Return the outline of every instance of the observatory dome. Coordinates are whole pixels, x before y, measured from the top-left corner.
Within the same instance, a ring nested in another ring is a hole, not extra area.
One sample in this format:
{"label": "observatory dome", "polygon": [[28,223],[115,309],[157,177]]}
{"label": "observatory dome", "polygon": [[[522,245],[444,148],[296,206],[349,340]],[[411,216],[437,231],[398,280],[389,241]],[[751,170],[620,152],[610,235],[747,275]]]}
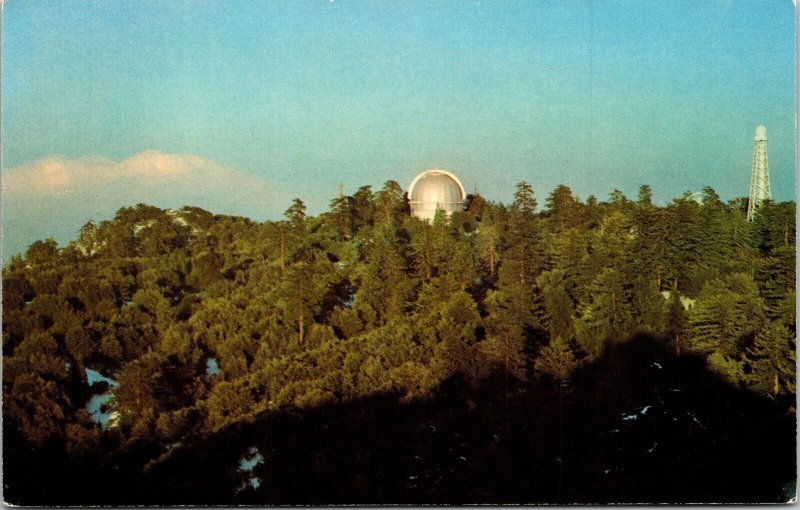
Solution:
{"label": "observatory dome", "polygon": [[408,193],[411,211],[412,215],[421,219],[432,221],[435,216],[437,210],[442,210],[449,216],[452,212],[462,210],[466,194],[463,186],[456,176],[444,170],[432,169],[421,173],[411,183]]}

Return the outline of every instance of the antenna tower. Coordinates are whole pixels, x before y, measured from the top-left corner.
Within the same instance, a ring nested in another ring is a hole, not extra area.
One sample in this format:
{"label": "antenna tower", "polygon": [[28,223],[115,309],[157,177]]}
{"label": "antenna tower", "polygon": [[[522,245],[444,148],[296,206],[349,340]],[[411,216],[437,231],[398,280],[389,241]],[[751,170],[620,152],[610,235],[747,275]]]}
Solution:
{"label": "antenna tower", "polygon": [[771,190],[768,166],[767,149],[767,141],[766,128],[763,126],[757,126],[754,139],[754,151],[748,204],[747,215],[748,221],[753,221],[756,212],[762,205],[764,201],[771,200]]}

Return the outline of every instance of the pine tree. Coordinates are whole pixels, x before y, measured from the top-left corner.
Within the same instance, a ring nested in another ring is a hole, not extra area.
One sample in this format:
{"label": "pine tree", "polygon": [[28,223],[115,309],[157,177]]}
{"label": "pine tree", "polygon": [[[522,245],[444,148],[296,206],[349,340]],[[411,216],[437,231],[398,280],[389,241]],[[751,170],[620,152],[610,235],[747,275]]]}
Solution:
{"label": "pine tree", "polygon": [[338,197],[330,201],[330,206],[332,222],[341,238],[348,239],[353,235],[353,201],[352,197],[340,193]]}
{"label": "pine tree", "polygon": [[571,189],[563,184],[556,187],[547,198],[546,205],[545,215],[550,226],[551,231],[557,233],[570,228],[577,228],[583,223],[583,217],[582,204],[573,197]]}
{"label": "pine tree", "polygon": [[703,261],[701,257],[701,248],[702,232],[700,212],[700,205],[692,198],[691,194],[686,194],[669,205],[660,217],[662,223],[660,227],[666,234],[664,259],[665,276],[670,282],[673,289],[684,290],[683,285],[691,282],[688,277],[691,270],[703,265]]}
{"label": "pine tree", "polygon": [[613,269],[605,268],[591,284],[591,302],[583,304],[580,310],[581,316],[577,324],[577,335],[579,346],[591,357],[596,357],[602,354],[607,342],[616,342],[620,343],[626,341],[631,332],[632,320],[629,297],[620,274]]}
{"label": "pine tree", "polygon": [[657,290],[661,290],[665,272],[666,235],[667,225],[663,218],[663,211],[652,204],[652,193],[648,185],[642,185],[639,194],[639,199],[633,208],[632,219],[632,226],[634,230],[634,237],[632,249],[632,269],[634,274],[651,278]]}
{"label": "pine tree", "polygon": [[541,250],[538,220],[535,215],[536,202],[532,187],[524,181],[517,185],[517,189],[510,213],[509,218],[508,245],[503,256],[504,262],[501,271],[501,282],[520,282],[523,286],[532,285],[536,276],[543,268],[543,255]]}
{"label": "pine tree", "polygon": [[559,337],[568,341],[575,337],[574,322],[575,311],[573,302],[565,287],[565,274],[563,270],[554,269],[541,274],[537,279],[537,287],[541,289],[547,325],[551,338]]}
{"label": "pine tree", "polygon": [[375,207],[378,223],[396,225],[400,223],[401,215],[406,212],[406,205],[405,194],[399,184],[393,180],[385,181],[383,188],[375,195]]}
{"label": "pine tree", "polygon": [[746,377],[747,384],[762,392],[774,395],[785,393],[796,394],[796,339],[784,325],[777,321],[766,321],[765,325],[757,332],[753,343],[747,350],[747,357],[750,362],[752,369]]}
{"label": "pine tree", "polygon": [[296,234],[300,234],[305,230],[306,206],[300,198],[294,198],[292,205],[284,213],[284,215],[289,222],[292,230]]}
{"label": "pine tree", "polygon": [[680,356],[682,352],[688,336],[688,326],[686,314],[680,298],[678,291],[673,290],[670,295],[668,316],[666,333],[670,343],[674,348],[676,356]]}
{"label": "pine tree", "polygon": [[353,227],[355,232],[359,231],[363,228],[373,225],[375,211],[374,196],[370,186],[361,186],[353,195],[352,199],[353,219]]}
{"label": "pine tree", "polygon": [[526,379],[526,365],[524,329],[533,319],[529,300],[519,299],[523,297],[524,288],[517,288],[516,292],[502,291],[490,291],[485,300],[487,308],[488,315],[484,320],[486,331],[486,338],[478,344],[478,348],[480,355],[480,372],[486,375],[496,368],[500,368],[507,378],[511,377],[522,380]]}
{"label": "pine tree", "polygon": [[744,343],[755,333],[764,321],[764,303],[758,295],[757,287],[750,276],[746,274],[735,274],[724,280],[715,280],[707,283],[689,314],[691,338],[689,347],[694,351],[709,354],[716,351],[724,356],[738,356],[742,351]]}
{"label": "pine tree", "polygon": [[559,336],[555,336],[548,345],[542,348],[535,362],[535,368],[536,370],[547,374],[560,381],[567,379],[577,366],[574,354],[568,343]]}

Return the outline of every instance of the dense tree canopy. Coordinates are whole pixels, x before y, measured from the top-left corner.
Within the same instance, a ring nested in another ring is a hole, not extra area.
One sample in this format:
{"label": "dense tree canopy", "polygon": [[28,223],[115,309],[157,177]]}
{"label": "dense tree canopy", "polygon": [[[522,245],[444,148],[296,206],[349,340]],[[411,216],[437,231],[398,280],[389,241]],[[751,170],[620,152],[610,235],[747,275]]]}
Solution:
{"label": "dense tree canopy", "polygon": [[[767,203],[749,224],[738,200],[725,204],[708,188],[701,203],[687,194],[662,207],[653,204],[650,188],[643,185],[636,202],[615,191],[608,202],[578,200],[563,184],[549,194],[540,213],[532,186],[521,182],[509,207],[472,195],[464,211],[426,223],[410,216],[400,185],[390,180],[375,194],[368,185],[332,200],[330,212],[308,217],[302,200],[295,199],[282,221],[260,223],[187,207],[177,211],[142,205],[121,209],[113,220],[86,224],[69,246],[59,249],[53,240],[38,241],[3,269],[4,423],[32,445],[61,444],[77,457],[93,449],[102,438],[110,453],[141,440],[155,448],[154,458],[183,441],[250,420],[264,412],[342,402],[380,392],[397,392],[405,402],[425,398],[433,388],[456,373],[474,381],[497,371],[512,379],[568,379],[573,370],[641,331],[662,339],[676,354],[697,353],[733,384],[767,396],[795,394],[795,203]],[[116,415],[111,427],[101,427],[84,408],[105,382],[88,388],[86,368],[116,380],[108,406]]]}

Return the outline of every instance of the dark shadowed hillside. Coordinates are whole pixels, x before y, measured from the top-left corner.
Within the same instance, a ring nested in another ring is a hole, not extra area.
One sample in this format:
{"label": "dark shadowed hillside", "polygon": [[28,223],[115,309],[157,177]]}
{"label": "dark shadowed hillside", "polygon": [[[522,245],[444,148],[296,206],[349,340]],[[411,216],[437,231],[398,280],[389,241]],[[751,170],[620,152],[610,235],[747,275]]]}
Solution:
{"label": "dark shadowed hillside", "polygon": [[[458,375],[439,386],[429,400],[400,405],[395,395],[382,395],[296,412],[266,413],[250,425],[234,426],[180,451],[145,473],[132,468],[138,455],[129,454],[102,466],[73,466],[68,470],[54,470],[51,464],[6,472],[7,483],[31,495],[25,504],[65,503],[76,504],[190,504],[493,503],[530,502],[782,502],[791,497],[795,475],[795,419],[780,403],[732,387],[705,368],[702,360],[692,356],[677,358],[646,337],[640,337],[575,372],[574,382],[559,385],[548,379],[533,383],[510,382],[508,393],[502,373],[471,384]],[[251,471],[241,470],[242,456],[258,460]],[[11,445],[10,455],[22,454]]]}

